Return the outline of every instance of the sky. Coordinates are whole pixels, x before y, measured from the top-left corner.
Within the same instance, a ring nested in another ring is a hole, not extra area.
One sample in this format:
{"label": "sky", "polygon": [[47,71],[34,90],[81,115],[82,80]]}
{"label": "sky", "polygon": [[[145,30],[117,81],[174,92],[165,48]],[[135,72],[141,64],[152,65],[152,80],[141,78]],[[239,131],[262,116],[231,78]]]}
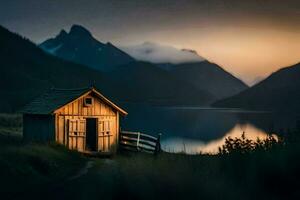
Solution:
{"label": "sky", "polygon": [[216,63],[243,80],[249,84],[266,76],[282,67],[291,65],[300,62],[300,0],[294,0],[160,0],[82,0],[12,0],[8,1],[0,0],[0,24],[28,38],[34,42],[39,43],[50,37],[54,36],[63,28],[67,30],[74,24],[81,24],[90,30],[96,38],[103,42],[109,41],[116,45],[123,46],[141,44],[145,42],[153,42],[158,44],[172,46],[180,49],[184,48],[197,50],[198,54],[212,62]]}

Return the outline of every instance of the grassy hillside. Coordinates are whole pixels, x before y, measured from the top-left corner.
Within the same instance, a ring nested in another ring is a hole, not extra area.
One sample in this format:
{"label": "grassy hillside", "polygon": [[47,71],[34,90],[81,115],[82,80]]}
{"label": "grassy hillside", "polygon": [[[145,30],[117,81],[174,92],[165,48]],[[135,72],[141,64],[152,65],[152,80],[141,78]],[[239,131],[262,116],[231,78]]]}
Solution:
{"label": "grassy hillside", "polygon": [[1,179],[0,184],[0,188],[1,198],[6,199],[18,199],[26,194],[34,194],[38,191],[52,185],[62,181],[76,173],[85,163],[85,158],[75,152],[70,151],[61,146],[54,144],[30,144],[22,142],[22,119],[20,115],[16,115],[0,114],[0,175]]}

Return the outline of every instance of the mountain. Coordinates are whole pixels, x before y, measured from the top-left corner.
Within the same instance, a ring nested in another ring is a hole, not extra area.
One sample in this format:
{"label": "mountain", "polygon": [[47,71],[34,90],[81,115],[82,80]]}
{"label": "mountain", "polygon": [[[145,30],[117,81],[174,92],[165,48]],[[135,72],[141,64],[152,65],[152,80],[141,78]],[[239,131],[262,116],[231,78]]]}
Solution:
{"label": "mountain", "polygon": [[124,47],[119,47],[123,50],[136,59],[142,61],[150,62],[155,63],[169,63],[176,64],[186,62],[197,62],[202,61],[205,59],[198,55],[196,51],[187,49],[182,49],[182,50],[175,48],[171,46],[158,44],[151,42],[145,42],[141,44]]}
{"label": "mountain", "polygon": [[253,80],[249,82],[249,85],[252,86],[257,84],[265,79],[267,77],[260,76],[255,77],[257,78],[251,79]]}
{"label": "mountain", "polygon": [[110,43],[105,44],[100,42],[96,40],[88,30],[81,26],[77,25],[73,25],[68,34],[64,29],[54,38],[49,39],[39,45],[42,49],[49,53],[64,59],[70,61],[88,66],[95,69],[104,71],[109,70],[113,67],[120,65],[127,64],[135,60],[130,56]]}
{"label": "mountain", "polygon": [[[203,61],[204,59],[198,55],[196,51],[189,49],[177,49],[173,47],[149,42],[142,43],[144,44],[128,47],[122,49],[138,60],[144,60],[152,62],[156,64],[152,64],[145,62],[135,62],[132,58],[131,62],[121,65],[120,62],[117,68],[109,67],[105,72],[112,80],[110,84],[118,83],[122,85],[123,89],[119,91],[117,86],[115,88],[120,99],[124,97],[128,101],[135,101],[143,99],[144,102],[154,102],[160,104],[191,104],[206,105],[218,99],[233,95],[247,88],[247,86],[216,65]],[[63,31],[54,39],[47,40],[39,46],[58,56],[76,62],[84,56],[89,58],[100,47],[94,48],[99,44],[104,50],[103,44],[95,40],[90,32],[81,26],[73,25],[69,33]],[[113,52],[107,52],[107,62],[116,54]],[[91,60],[87,58],[87,62],[79,62],[88,65]],[[173,64],[178,63],[186,62],[190,61],[189,63],[181,64]],[[173,69],[168,72],[162,69]],[[168,61],[162,65],[161,61]],[[73,57],[74,50],[77,56]],[[188,98],[183,96],[191,95]],[[116,57],[113,62],[118,60]],[[131,93],[126,95],[125,92]],[[108,62],[105,66],[109,66]]]}
{"label": "mountain", "polygon": [[248,86],[240,80],[235,77],[217,65],[206,61],[201,62],[185,63],[171,66],[168,67],[171,74],[175,76],[178,79],[189,83],[199,90],[203,90],[208,91],[215,96],[216,99],[220,99],[234,95],[248,88]]}
{"label": "mountain", "polygon": [[120,97],[126,97],[126,101],[132,102],[136,101],[143,102],[147,101],[148,103],[162,105],[209,105],[216,98],[208,91],[199,89],[188,83],[183,80],[179,80],[167,71],[162,69],[154,64],[146,62],[134,62],[127,65],[121,66],[114,70],[108,73],[114,84],[121,86],[116,94]]}
{"label": "mountain", "polygon": [[248,88],[248,86],[238,79],[215,64],[209,62],[200,56],[198,54],[195,50],[189,49],[177,49],[171,46],[157,44],[150,42],[145,42],[143,44],[125,47],[121,48],[126,52],[138,60],[148,61],[154,63],[162,69],[166,70],[183,84],[192,86],[200,91],[206,91],[214,96],[215,100],[220,99],[234,95]]}
{"label": "mountain", "polygon": [[260,82],[256,85],[244,91],[239,94],[219,101],[213,104],[214,106],[219,107],[230,107],[251,109],[260,110],[300,111],[300,63],[294,65],[280,70],[276,72],[271,75],[266,79]]}
{"label": "mountain", "polygon": [[90,86],[91,82],[107,96],[117,103],[126,101],[131,102],[174,105],[184,105],[191,104],[202,105],[210,103],[213,99],[212,95],[204,91],[200,91],[194,87],[180,81],[175,78],[166,71],[150,63],[136,62],[121,66],[109,72],[103,72],[78,64],[73,63],[48,54],[27,39],[15,34],[0,26],[0,99],[0,112],[14,112],[36,97],[53,87],[60,88],[74,88]]}
{"label": "mountain", "polygon": [[94,80],[97,85],[101,86],[102,81],[105,82],[105,77],[98,71],[76,64],[59,59],[46,53],[30,41],[16,34],[10,32],[6,29],[0,26],[0,92],[0,112],[12,112],[17,110],[31,100],[52,87],[62,87],[64,88],[89,86]]}

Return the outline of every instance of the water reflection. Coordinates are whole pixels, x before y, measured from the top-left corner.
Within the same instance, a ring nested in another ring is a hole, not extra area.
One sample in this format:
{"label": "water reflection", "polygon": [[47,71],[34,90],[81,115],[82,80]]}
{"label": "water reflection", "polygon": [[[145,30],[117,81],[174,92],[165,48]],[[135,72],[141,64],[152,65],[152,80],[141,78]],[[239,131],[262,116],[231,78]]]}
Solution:
{"label": "water reflection", "polygon": [[154,107],[145,105],[129,104],[121,105],[128,111],[129,115],[121,121],[121,127],[126,130],[143,132],[155,136],[159,133],[162,133],[162,143],[164,150],[172,152],[180,152],[184,150],[189,153],[198,153],[201,151],[207,153],[216,153],[218,147],[224,143],[224,139],[229,136],[234,137],[240,137],[244,130],[247,137],[254,140],[258,137],[262,139],[266,137],[266,133],[281,133],[281,129],[285,130],[289,128],[294,128],[297,122],[300,118],[299,114],[292,114],[288,113],[284,114],[274,113],[258,112],[228,109],[216,109],[193,107]]}
{"label": "water reflection", "polygon": [[[244,133],[246,138],[255,141],[256,141],[258,137],[260,139],[264,139],[269,135],[264,131],[259,129],[250,124],[238,124],[220,139],[213,140],[209,142],[204,142],[200,140],[191,139],[187,138],[179,137],[171,137],[166,139],[162,141],[162,147],[164,151],[170,152],[179,153],[183,152],[189,154],[194,154],[203,153],[214,154],[218,153],[218,149],[225,143],[225,139],[229,137],[234,138],[240,138],[242,134],[243,133]],[[272,134],[275,138],[276,138],[276,134]]]}

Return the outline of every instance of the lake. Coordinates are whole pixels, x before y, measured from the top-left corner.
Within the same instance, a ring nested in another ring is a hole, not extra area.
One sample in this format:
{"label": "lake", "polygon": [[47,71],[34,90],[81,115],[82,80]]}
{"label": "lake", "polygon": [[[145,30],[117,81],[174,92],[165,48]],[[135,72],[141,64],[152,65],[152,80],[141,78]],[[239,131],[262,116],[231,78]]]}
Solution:
{"label": "lake", "polygon": [[244,131],[246,137],[253,140],[266,138],[267,134],[277,134],[283,130],[296,128],[297,123],[300,119],[300,114],[262,112],[233,109],[217,109],[198,107],[162,107],[127,104],[122,106],[129,112],[129,115],[121,120],[121,128],[124,130],[137,131],[156,136],[160,133],[162,134],[161,144],[163,150],[176,153],[185,152],[189,154],[206,153],[214,154],[218,152],[218,147],[224,144],[225,138],[229,137],[240,137]]}

